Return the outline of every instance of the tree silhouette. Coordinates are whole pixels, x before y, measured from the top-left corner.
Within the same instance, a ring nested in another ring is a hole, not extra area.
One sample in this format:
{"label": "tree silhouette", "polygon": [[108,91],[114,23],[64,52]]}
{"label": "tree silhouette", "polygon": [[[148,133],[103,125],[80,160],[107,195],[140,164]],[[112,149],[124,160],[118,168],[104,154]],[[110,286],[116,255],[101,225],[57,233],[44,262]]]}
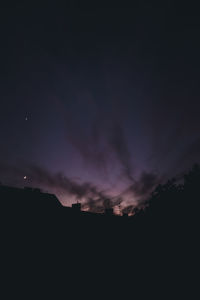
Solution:
{"label": "tree silhouette", "polygon": [[200,166],[197,164],[195,164],[190,171],[183,175],[181,181],[174,178],[168,181],[164,184],[159,184],[152,193],[147,206],[146,211],[146,215],[147,219],[149,218],[153,222],[159,222],[159,224],[168,224],[168,226],[174,227],[178,225],[190,227],[189,226],[194,223],[194,220],[198,220],[199,205],[200,195]]}

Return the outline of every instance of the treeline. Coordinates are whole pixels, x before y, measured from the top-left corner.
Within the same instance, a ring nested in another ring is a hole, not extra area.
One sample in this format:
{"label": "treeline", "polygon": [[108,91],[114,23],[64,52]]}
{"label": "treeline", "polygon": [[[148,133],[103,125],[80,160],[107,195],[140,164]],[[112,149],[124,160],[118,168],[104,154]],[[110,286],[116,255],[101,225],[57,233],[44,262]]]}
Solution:
{"label": "treeline", "polygon": [[147,219],[155,222],[159,222],[159,224],[174,224],[172,225],[179,224],[187,226],[194,224],[199,221],[199,212],[200,190],[200,164],[195,164],[189,171],[182,176],[178,178],[173,178],[165,183],[163,184],[159,184],[152,193],[150,198],[144,211],[139,211],[136,217],[143,216]]}

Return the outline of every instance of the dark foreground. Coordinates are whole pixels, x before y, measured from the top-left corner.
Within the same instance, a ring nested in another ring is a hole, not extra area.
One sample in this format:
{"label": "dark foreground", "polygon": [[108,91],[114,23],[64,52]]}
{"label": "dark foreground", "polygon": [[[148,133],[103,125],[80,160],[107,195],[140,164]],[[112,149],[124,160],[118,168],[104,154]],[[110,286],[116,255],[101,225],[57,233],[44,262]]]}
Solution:
{"label": "dark foreground", "polygon": [[53,195],[42,195],[38,192],[23,191],[1,187],[1,289],[2,299],[67,299],[98,298],[108,299],[117,297],[121,298],[144,299],[154,298],[161,299],[181,299],[184,294],[189,299],[193,299],[193,294],[197,295],[195,287],[198,281],[198,277],[195,272],[198,271],[198,246],[199,232],[196,221],[187,216],[165,220],[148,214],[131,218],[81,213],[75,210],[63,208]]}

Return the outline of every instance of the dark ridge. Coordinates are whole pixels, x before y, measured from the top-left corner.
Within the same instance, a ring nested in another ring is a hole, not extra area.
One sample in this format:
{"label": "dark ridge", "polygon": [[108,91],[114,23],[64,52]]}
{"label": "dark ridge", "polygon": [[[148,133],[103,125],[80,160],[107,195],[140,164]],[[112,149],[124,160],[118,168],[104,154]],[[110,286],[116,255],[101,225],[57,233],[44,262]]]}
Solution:
{"label": "dark ridge", "polygon": [[[128,217],[126,213],[121,217],[113,215],[112,209],[108,208],[104,214],[100,214],[82,211],[79,202],[71,207],[63,207],[55,196],[36,189],[26,188],[22,189],[0,186],[1,255],[2,261],[1,268],[4,287],[12,285],[22,293],[28,293],[39,299],[48,299],[54,290],[56,300],[59,293],[69,295],[70,288],[67,283],[74,287],[72,293],[77,297],[80,285],[82,294],[87,287],[87,295],[94,289],[100,293],[108,289],[113,296],[121,288],[130,295],[129,287],[134,286],[134,296],[139,292],[140,298],[147,299],[151,293],[164,293],[169,296],[172,292],[177,296],[184,287],[195,282],[194,271],[197,267],[199,252],[198,240],[199,232],[200,166],[196,165],[183,177],[182,183],[174,179],[156,188],[151,197],[145,210],[138,210],[133,217]],[[99,291],[99,284],[103,284]],[[10,289],[5,291],[9,295]],[[14,299],[10,295],[7,299]]]}

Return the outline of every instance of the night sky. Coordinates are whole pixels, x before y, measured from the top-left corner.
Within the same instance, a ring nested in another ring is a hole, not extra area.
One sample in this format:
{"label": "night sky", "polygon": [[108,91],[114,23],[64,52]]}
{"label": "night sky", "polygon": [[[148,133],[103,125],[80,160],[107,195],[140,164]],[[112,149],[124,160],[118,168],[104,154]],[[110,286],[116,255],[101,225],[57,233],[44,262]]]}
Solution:
{"label": "night sky", "polygon": [[124,1],[111,4],[100,1],[68,1],[62,3],[58,1],[49,1],[43,5],[27,0],[25,4],[9,3],[0,9],[1,38],[0,61],[0,97],[1,101],[0,118],[0,181],[5,184],[21,186],[31,185],[56,194],[63,204],[68,205],[78,200],[82,202],[84,209],[99,211],[106,206],[114,206],[117,213],[126,207],[142,206],[144,202],[154,187],[168,178],[182,174],[195,162],[200,161],[200,36],[200,21],[199,10],[191,4],[189,6],[173,1],[137,1],[131,6]]}

